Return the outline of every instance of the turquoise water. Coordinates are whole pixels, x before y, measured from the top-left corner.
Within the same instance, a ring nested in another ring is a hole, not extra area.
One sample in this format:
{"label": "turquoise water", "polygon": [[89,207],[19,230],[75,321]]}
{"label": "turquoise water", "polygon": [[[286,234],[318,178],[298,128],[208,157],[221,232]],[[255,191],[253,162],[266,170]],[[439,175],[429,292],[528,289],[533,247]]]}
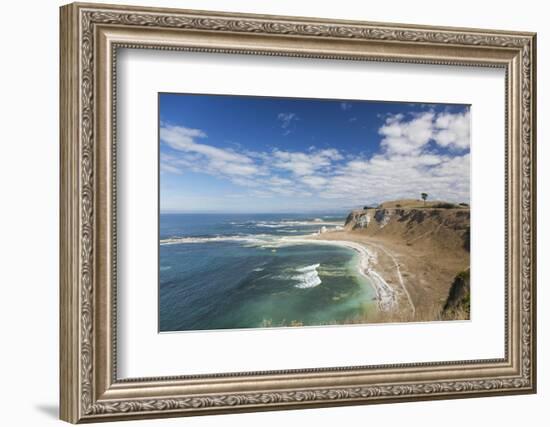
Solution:
{"label": "turquoise water", "polygon": [[311,234],[323,227],[334,229],[344,224],[342,216],[274,215],[161,214],[160,220],[159,299],[160,332],[177,331],[300,325],[309,326],[341,323],[375,309],[374,292],[367,280],[357,272],[358,254],[351,249],[331,245],[309,244],[281,244],[283,237]]}

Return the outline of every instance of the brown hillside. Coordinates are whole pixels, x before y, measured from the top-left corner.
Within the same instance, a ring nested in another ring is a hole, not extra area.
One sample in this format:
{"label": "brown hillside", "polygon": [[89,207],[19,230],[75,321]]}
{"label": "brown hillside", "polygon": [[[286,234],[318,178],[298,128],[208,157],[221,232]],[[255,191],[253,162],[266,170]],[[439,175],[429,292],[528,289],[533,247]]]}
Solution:
{"label": "brown hillside", "polygon": [[369,236],[381,238],[410,246],[427,247],[432,249],[459,250],[469,251],[470,215],[470,208],[451,208],[447,209],[430,207],[422,208],[385,208],[378,208],[355,210],[348,215],[345,225],[346,230],[357,232]]}
{"label": "brown hillside", "polygon": [[[470,266],[469,248],[470,242],[470,210],[468,206],[461,206],[439,201],[427,203],[423,207],[423,201],[413,200],[401,200],[382,204],[378,207],[354,210],[348,215],[345,225],[345,231],[330,233],[330,238],[343,240],[347,239],[364,243],[376,252],[378,261],[377,268],[391,285],[400,284],[400,279],[396,274],[396,262],[399,267],[405,285],[416,308],[416,320],[434,320],[437,313],[441,313],[446,303],[456,276]],[[322,238],[329,237],[323,234]]]}
{"label": "brown hillside", "polygon": [[384,202],[377,206],[377,208],[406,208],[410,209],[415,208],[448,208],[467,209],[470,207],[464,203],[458,204],[437,200],[426,201],[415,199],[399,199],[401,200],[388,201]]}

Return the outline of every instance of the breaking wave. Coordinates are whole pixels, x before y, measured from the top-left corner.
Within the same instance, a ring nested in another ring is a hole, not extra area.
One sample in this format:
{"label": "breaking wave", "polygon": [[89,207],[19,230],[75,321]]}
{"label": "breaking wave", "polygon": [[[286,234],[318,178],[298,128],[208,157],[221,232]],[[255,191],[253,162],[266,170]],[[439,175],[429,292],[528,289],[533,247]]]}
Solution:
{"label": "breaking wave", "polygon": [[309,226],[313,227],[323,225],[340,226],[344,225],[342,221],[328,221],[318,218],[311,220],[292,220],[270,221],[261,221],[254,224],[258,227],[273,228],[280,228],[302,226]]}
{"label": "breaking wave", "polygon": [[296,269],[295,272],[301,273],[292,277],[292,279],[297,280],[299,283],[294,287],[303,289],[308,288],[312,288],[317,286],[322,283],[322,282],[316,269],[321,265],[319,264],[315,264]]}
{"label": "breaking wave", "polygon": [[236,242],[260,245],[268,243],[273,240],[273,236],[260,234],[258,235],[236,235],[220,236],[198,237],[177,237],[160,240],[160,245],[187,244],[204,243],[229,242]]}

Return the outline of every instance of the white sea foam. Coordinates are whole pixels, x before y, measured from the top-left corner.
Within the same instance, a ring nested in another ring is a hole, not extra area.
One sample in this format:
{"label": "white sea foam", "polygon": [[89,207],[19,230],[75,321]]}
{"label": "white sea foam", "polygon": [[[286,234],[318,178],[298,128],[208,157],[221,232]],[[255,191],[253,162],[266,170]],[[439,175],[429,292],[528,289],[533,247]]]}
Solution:
{"label": "white sea foam", "polygon": [[328,221],[318,218],[316,218],[312,220],[292,220],[270,221],[261,221],[254,224],[258,227],[275,228],[279,228],[301,226],[317,226],[322,225],[343,226],[343,221]]}
{"label": "white sea foam", "polygon": [[292,277],[292,279],[297,280],[299,283],[294,287],[303,289],[308,288],[312,288],[317,286],[322,283],[322,282],[316,269],[321,265],[319,264],[315,264],[304,267],[298,268],[297,267],[296,272],[301,273]]}
{"label": "white sea foam", "polygon": [[[355,250],[359,255],[358,273],[369,279],[374,288],[377,295],[378,304],[380,311],[390,311],[397,307],[397,297],[396,292],[382,277],[382,276],[372,269],[371,265],[376,263],[375,259],[375,255],[370,252],[365,246],[359,243],[348,241],[312,239],[304,238],[300,236],[287,236],[281,238],[275,242],[269,243],[270,247],[279,247],[310,244],[331,245],[349,248]],[[295,287],[306,287],[308,286],[297,286]]]}
{"label": "white sea foam", "polygon": [[[160,245],[189,244],[225,242],[233,242],[268,247],[277,246],[281,237],[271,234],[239,234],[237,235],[226,235],[195,237],[190,236],[182,237],[173,237],[159,240]],[[277,228],[276,232],[281,233],[298,233],[300,230],[292,229],[283,230],[278,228],[293,227],[303,225],[317,225],[325,223],[286,221],[285,224],[271,224],[255,225],[262,227]],[[343,228],[337,225],[327,230],[337,230]]]}
{"label": "white sea foam", "polygon": [[283,228],[287,226],[287,225],[280,223],[261,222],[257,222],[259,223],[253,224],[257,227],[270,228]]}
{"label": "white sea foam", "polygon": [[270,240],[273,240],[273,236],[262,234],[257,235],[236,235],[220,236],[198,237],[177,237],[160,240],[160,245],[188,244],[205,243],[228,242],[237,242],[250,244],[263,245],[269,243]]}
{"label": "white sea foam", "polygon": [[314,271],[321,265],[319,264],[313,264],[305,267],[297,268],[296,271],[301,273],[305,273],[309,272]]}

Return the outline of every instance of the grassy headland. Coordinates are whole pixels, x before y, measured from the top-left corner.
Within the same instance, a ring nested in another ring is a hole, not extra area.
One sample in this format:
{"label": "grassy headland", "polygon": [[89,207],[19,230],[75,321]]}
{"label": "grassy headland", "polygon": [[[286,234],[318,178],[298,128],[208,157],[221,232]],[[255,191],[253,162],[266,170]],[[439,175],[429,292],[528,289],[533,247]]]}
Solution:
{"label": "grassy headland", "polygon": [[369,265],[365,270],[365,274],[377,274],[395,293],[396,304],[389,309],[383,309],[355,319],[350,319],[346,323],[426,321],[469,319],[469,276],[470,210],[468,204],[455,204],[441,201],[399,200],[383,203],[378,206],[354,210],[348,216],[343,230],[329,231],[309,237],[313,240],[337,241],[365,245],[370,255]]}

